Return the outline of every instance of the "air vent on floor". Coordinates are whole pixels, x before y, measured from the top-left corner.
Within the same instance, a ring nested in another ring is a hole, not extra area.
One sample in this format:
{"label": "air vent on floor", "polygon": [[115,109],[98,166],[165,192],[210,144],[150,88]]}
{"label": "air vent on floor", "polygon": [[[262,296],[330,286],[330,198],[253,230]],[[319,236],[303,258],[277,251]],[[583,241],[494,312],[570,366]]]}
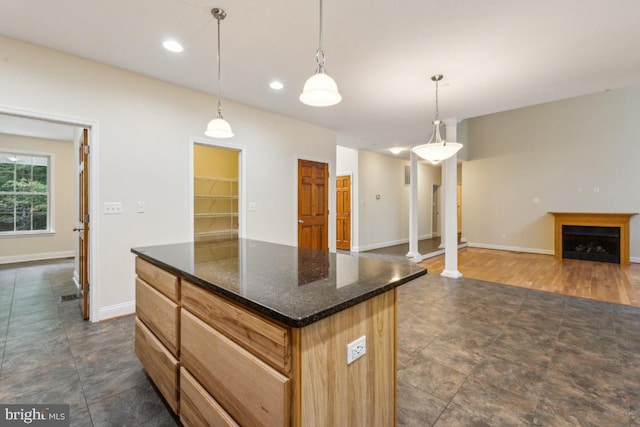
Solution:
{"label": "air vent on floor", "polygon": [[79,299],[80,295],[80,294],[75,293],[77,294],[63,295],[59,296],[60,302],[62,302]]}

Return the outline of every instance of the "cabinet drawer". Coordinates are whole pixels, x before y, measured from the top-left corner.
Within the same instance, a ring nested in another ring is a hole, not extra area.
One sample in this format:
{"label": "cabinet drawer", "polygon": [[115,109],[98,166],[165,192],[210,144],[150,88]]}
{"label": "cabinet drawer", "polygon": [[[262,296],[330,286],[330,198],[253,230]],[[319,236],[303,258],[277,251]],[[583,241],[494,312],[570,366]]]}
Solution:
{"label": "cabinet drawer", "polygon": [[174,302],[178,302],[179,298],[179,281],[178,277],[136,256],[136,274],[142,279]]}
{"label": "cabinet drawer", "polygon": [[290,380],[250,353],[184,309],[181,312],[181,362],[216,401],[242,426],[288,426],[290,417]]}
{"label": "cabinet drawer", "polygon": [[178,362],[147,327],[138,319],[136,319],[135,342],[135,351],[136,355],[155,384],[169,405],[176,414],[178,411]]}
{"label": "cabinet drawer", "polygon": [[182,424],[188,427],[226,426],[233,427],[240,427],[233,419],[211,396],[183,366],[180,370],[180,420]]}
{"label": "cabinet drawer", "polygon": [[214,327],[283,373],[290,373],[291,365],[291,342],[289,329],[282,327],[244,309],[225,299],[188,282],[183,280],[181,300],[182,305],[210,325]]}
{"label": "cabinet drawer", "polygon": [[179,306],[145,282],[139,278],[136,278],[136,314],[169,350],[177,357],[179,346]]}

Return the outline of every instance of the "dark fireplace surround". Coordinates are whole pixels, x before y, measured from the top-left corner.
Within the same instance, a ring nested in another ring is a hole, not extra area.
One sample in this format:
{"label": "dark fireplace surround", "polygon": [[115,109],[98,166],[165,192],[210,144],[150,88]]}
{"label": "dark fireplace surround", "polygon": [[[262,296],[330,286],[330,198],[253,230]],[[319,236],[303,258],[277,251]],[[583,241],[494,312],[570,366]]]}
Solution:
{"label": "dark fireplace surround", "polygon": [[630,264],[630,218],[638,213],[602,213],[580,212],[548,212],[554,216],[554,253],[557,260],[568,258],[616,263],[626,265]]}

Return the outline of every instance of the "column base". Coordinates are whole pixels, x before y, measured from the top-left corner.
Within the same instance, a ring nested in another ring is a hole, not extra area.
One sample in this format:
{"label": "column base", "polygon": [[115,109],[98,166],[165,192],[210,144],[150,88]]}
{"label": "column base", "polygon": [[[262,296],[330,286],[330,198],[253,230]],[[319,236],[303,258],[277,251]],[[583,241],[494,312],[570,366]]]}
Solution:
{"label": "column base", "polygon": [[423,260],[423,256],[418,252],[408,252],[406,255],[406,257],[411,259],[412,261],[416,262],[420,262]]}
{"label": "column base", "polygon": [[444,270],[441,274],[442,277],[452,278],[454,279],[458,279],[462,277],[462,275],[459,271],[455,270]]}

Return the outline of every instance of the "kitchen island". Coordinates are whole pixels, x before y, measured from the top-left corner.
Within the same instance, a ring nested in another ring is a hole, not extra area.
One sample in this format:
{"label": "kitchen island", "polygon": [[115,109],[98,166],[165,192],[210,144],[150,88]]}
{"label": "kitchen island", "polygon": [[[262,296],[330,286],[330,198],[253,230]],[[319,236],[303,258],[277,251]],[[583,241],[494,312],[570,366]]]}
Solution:
{"label": "kitchen island", "polygon": [[136,256],[136,354],[163,397],[184,425],[297,426],[347,425],[352,426],[390,426],[396,423],[396,317],[397,287],[426,273],[424,269],[405,259],[389,260],[362,254],[321,252],[254,240],[237,239],[223,242],[193,242],[131,249]]}

